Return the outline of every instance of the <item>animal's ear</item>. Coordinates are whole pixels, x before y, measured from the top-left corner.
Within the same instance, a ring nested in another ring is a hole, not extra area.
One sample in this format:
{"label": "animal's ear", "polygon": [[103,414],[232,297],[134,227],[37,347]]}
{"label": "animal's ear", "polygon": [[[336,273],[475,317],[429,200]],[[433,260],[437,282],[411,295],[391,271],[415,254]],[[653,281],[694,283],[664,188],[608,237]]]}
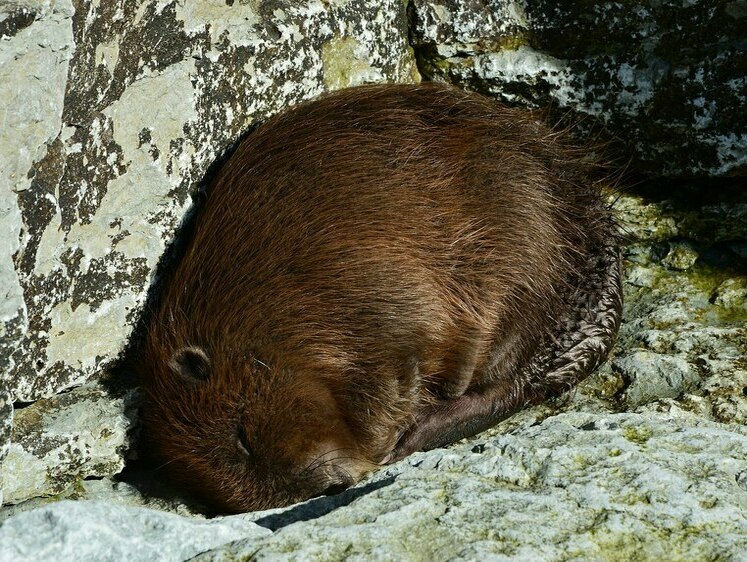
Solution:
{"label": "animal's ear", "polygon": [[188,382],[197,383],[203,382],[209,379],[211,368],[211,363],[209,358],[206,353],[202,348],[194,346],[187,346],[176,351],[169,362],[169,366],[175,373],[179,375]]}

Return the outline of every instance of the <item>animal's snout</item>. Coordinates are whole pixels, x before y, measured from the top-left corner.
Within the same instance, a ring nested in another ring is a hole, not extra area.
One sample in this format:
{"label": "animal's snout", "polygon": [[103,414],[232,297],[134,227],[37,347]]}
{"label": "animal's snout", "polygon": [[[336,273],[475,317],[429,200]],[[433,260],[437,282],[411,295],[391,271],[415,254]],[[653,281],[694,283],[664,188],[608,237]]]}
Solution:
{"label": "animal's snout", "polygon": [[340,443],[327,441],[321,444],[314,452],[308,473],[308,478],[313,482],[314,496],[326,496],[338,494],[355,484],[363,475],[376,466],[360,458],[359,458],[354,450],[349,448],[340,446]]}

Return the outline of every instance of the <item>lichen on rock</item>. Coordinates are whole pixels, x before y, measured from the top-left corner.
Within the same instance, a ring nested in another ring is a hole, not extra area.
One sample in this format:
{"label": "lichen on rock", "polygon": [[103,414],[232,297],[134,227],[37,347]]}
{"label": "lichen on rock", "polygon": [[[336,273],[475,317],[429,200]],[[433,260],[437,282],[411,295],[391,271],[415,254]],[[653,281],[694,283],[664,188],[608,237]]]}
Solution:
{"label": "lichen on rock", "polygon": [[15,503],[36,497],[63,495],[80,480],[92,477],[102,477],[120,472],[124,466],[126,454],[131,445],[136,421],[137,395],[132,390],[121,396],[113,396],[98,384],[90,384],[51,398],[40,400],[16,412],[8,452],[4,462],[0,485],[7,503]]}

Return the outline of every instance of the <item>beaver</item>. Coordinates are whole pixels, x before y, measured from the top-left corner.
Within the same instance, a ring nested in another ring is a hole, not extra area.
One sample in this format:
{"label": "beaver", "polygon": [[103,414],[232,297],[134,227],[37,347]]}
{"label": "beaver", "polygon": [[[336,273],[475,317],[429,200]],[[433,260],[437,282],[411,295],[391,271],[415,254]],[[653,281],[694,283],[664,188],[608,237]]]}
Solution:
{"label": "beaver", "polygon": [[220,512],[240,512],[281,506],[346,488],[377,466],[475,434],[520,408],[567,390],[603,362],[617,333],[621,312],[619,238],[612,213],[603,200],[584,153],[525,110],[506,107],[485,97],[436,82],[413,85],[369,85],[332,92],[279,113],[245,138],[219,172],[207,194],[182,257],[165,282],[148,325],[137,367],[146,396],[142,427],[147,446],[169,475]]}

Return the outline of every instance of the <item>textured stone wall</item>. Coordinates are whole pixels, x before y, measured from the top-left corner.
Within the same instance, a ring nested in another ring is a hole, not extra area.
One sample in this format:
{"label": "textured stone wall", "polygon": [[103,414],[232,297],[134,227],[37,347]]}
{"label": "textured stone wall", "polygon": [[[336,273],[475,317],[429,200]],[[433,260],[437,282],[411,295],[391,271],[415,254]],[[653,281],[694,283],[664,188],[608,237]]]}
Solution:
{"label": "textured stone wall", "polygon": [[747,25],[747,8],[743,1],[633,2],[581,2],[489,0],[482,2],[455,0],[414,0],[412,4],[413,41],[424,76],[449,81],[522,105],[546,107],[553,103],[562,113],[572,110],[577,118],[586,117],[585,125],[604,124],[609,135],[622,141],[634,155],[633,167],[652,174],[715,176],[747,171],[747,56],[744,30]]}
{"label": "textured stone wall", "polygon": [[[195,2],[123,0],[88,2],[24,0],[0,5],[0,178],[0,212],[5,240],[0,252],[0,362],[5,390],[0,395],[0,455],[7,451],[13,401],[24,403],[50,397],[93,379],[118,358],[140,313],[159,260],[181,221],[206,170],[247,128],[285,107],[328,90],[365,82],[410,81],[418,78],[407,37],[405,6],[396,0],[278,1],[205,1]],[[18,435],[19,455],[48,456],[47,446]],[[80,451],[63,455],[64,463],[91,459]],[[103,471],[72,470],[69,477]],[[54,482],[38,492],[59,492]],[[59,448],[66,436],[54,434]],[[67,434],[70,450],[77,436]],[[9,498],[23,499],[15,490]]]}

